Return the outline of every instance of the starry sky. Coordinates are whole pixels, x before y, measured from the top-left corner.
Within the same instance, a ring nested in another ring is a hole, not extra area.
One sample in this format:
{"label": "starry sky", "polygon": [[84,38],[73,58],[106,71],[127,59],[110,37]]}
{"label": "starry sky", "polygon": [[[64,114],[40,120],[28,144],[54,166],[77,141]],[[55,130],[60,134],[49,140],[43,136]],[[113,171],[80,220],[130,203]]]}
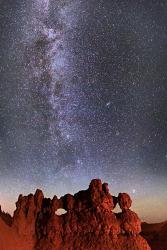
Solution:
{"label": "starry sky", "polygon": [[40,187],[47,196],[51,197],[55,194],[60,196],[68,192],[73,193],[81,189],[86,189],[92,178],[99,178],[109,183],[111,193],[116,195],[120,192],[127,192],[131,195],[134,202],[133,208],[139,215],[141,219],[150,222],[162,221],[167,219],[167,77],[167,2],[163,0],[67,0],[0,0],[0,173],[0,203],[3,209],[12,213],[15,207],[15,202],[20,193],[27,194]]}

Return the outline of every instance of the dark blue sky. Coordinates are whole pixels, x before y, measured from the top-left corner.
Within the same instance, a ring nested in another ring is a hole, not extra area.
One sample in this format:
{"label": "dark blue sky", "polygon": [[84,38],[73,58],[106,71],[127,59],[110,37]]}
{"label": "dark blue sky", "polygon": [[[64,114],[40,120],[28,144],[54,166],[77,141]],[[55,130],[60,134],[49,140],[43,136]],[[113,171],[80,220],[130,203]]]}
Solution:
{"label": "dark blue sky", "polygon": [[[120,191],[128,192],[133,196],[135,209],[141,214],[142,219],[153,221],[166,219],[167,215],[164,208],[167,204],[166,182],[167,176],[167,113],[166,109],[167,101],[167,19],[167,3],[163,1],[144,0],[136,1],[107,1],[87,0],[55,1],[51,0],[11,1],[0,1],[0,72],[1,76],[0,91],[0,202],[4,208],[11,211],[14,207],[14,202],[20,192],[27,193],[31,192],[38,188],[42,188],[47,195],[51,196],[55,193],[62,194],[68,192],[74,193],[81,188],[86,188],[90,180],[97,177],[101,178],[110,184],[111,193],[116,194]],[[152,209],[153,203],[157,205]]]}

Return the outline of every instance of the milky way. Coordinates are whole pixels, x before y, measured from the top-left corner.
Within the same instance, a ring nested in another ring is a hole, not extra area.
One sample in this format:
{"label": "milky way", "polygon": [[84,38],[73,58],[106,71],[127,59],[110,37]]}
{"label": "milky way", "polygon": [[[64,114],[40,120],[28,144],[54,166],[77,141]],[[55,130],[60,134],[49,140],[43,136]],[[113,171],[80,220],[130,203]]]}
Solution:
{"label": "milky way", "polygon": [[122,1],[72,0],[66,1],[50,0],[11,1],[0,1],[0,71],[1,75],[0,90],[0,202],[3,208],[9,211],[14,210],[14,202],[20,192],[26,193],[33,192],[37,188],[43,189],[46,195],[51,196],[55,194],[61,195],[67,192],[73,193],[82,188],[86,188],[92,178],[101,178],[109,183],[111,192],[115,194],[121,191],[129,192],[133,196],[135,210],[139,212],[143,220],[158,221],[166,218],[167,194],[166,184],[167,174],[167,113],[166,109],[167,101],[166,69],[167,63],[167,5],[165,1],[142,0],[138,1]]}

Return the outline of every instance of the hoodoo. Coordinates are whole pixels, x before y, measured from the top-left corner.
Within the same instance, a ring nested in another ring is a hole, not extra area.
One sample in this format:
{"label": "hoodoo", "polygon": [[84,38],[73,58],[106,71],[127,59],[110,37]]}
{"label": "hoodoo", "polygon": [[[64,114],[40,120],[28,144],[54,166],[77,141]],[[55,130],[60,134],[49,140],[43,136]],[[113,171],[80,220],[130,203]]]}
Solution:
{"label": "hoodoo", "polygon": [[[140,236],[141,228],[141,222],[136,213],[130,210],[132,201],[129,195],[125,193],[119,193],[118,198],[109,193],[108,183],[102,183],[98,178],[91,181],[88,189],[80,191],[73,195],[67,194],[59,199],[55,195],[53,199],[45,198],[41,190],[37,190],[35,195],[31,194],[24,196],[20,195],[16,204],[16,209],[10,223],[7,224],[5,220],[5,214],[1,210],[0,223],[0,250],[54,250],[110,250],[150,250],[149,246],[144,238]],[[118,213],[114,213],[113,210],[117,204],[121,207],[122,212]],[[67,212],[59,215],[55,212],[61,208]]]}

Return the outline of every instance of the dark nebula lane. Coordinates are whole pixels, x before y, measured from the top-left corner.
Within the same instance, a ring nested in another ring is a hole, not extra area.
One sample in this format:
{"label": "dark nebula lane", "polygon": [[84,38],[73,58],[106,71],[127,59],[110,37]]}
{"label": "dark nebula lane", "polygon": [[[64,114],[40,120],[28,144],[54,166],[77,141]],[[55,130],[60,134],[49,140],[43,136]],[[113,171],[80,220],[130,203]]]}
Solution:
{"label": "dark nebula lane", "polygon": [[74,0],[31,0],[13,1],[0,1],[0,141],[0,203],[3,209],[11,212],[14,208],[14,202],[20,192],[26,193],[33,192],[37,188],[42,188],[46,195],[51,196],[57,193],[61,195],[68,192],[73,193],[87,186],[92,178],[100,178],[110,184],[111,193],[116,194],[121,191],[129,192],[133,197],[135,209],[142,219],[153,222],[167,219],[167,191],[166,187],[167,173],[167,113],[166,109],[167,103],[167,3],[163,0],[120,1]]}

